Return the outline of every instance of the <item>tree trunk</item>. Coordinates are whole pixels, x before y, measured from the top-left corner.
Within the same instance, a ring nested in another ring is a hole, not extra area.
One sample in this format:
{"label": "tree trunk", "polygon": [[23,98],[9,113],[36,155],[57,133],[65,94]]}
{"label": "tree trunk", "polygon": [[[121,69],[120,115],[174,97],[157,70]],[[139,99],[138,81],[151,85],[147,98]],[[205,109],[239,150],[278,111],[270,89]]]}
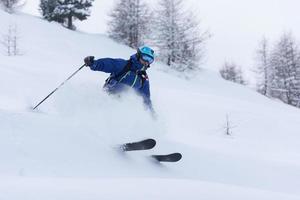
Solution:
{"label": "tree trunk", "polygon": [[72,15],[69,15],[68,18],[68,24],[67,28],[71,30],[73,30],[72,17]]}

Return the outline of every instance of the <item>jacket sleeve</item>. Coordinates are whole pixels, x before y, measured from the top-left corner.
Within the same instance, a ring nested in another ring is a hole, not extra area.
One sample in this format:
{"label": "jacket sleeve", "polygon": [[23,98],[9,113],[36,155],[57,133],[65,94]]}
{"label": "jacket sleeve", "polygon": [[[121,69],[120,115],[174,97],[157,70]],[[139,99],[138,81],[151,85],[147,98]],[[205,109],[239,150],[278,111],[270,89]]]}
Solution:
{"label": "jacket sleeve", "polygon": [[148,80],[147,80],[144,85],[141,89],[141,91],[144,103],[150,110],[150,111],[154,112],[154,110],[152,106],[152,102],[150,96],[150,84]]}
{"label": "jacket sleeve", "polygon": [[121,72],[125,65],[126,65],[126,61],[122,59],[104,58],[96,60],[95,60],[93,64],[90,66],[91,70],[96,71],[100,71],[108,73],[117,73]]}

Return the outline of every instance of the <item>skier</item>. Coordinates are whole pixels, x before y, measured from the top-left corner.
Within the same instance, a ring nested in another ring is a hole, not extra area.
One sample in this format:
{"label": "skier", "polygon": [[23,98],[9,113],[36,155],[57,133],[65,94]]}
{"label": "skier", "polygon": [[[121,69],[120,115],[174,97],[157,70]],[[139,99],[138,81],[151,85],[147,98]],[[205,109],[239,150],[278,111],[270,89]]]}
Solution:
{"label": "skier", "polygon": [[108,58],[103,58],[95,60],[94,56],[89,56],[83,59],[85,63],[92,71],[101,71],[106,73],[110,73],[110,75],[105,82],[104,89],[110,94],[118,94],[123,91],[127,88],[133,88],[138,94],[142,96],[145,104],[150,110],[154,114],[150,97],[150,86],[148,76],[146,71],[154,61],[154,51],[150,47],[146,46],[142,46],[137,49],[137,53],[131,56],[129,60]]}

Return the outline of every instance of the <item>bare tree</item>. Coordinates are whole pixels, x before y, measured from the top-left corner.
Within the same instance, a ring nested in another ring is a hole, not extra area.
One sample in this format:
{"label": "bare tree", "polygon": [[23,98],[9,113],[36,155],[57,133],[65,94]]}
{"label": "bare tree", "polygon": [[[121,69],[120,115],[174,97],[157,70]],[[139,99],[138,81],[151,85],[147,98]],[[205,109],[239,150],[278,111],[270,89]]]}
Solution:
{"label": "bare tree", "polygon": [[241,69],[241,67],[239,67],[234,63],[233,62],[231,63],[225,62],[221,69],[220,68],[219,72],[222,78],[225,78],[223,79],[228,80],[237,83],[245,85],[246,83],[245,79],[244,78],[243,73]]}
{"label": "bare tree", "polygon": [[5,50],[5,54],[8,56],[12,56],[21,55],[19,47],[19,37],[20,39],[18,32],[17,25],[9,25],[7,33],[2,35],[2,39],[1,43],[3,46]]}
{"label": "bare tree", "polygon": [[193,70],[198,68],[199,62],[202,59],[204,51],[204,43],[210,36],[208,32],[202,32],[199,22],[191,10],[187,10],[183,9],[184,5],[183,0],[160,0],[158,5],[154,26],[156,30],[155,35],[155,43],[158,48],[159,52],[159,59],[166,64],[171,68],[178,71],[182,71]]}
{"label": "bare tree", "polygon": [[109,27],[109,36],[113,39],[117,41],[127,45],[133,48],[137,48],[139,46],[143,45],[146,38],[150,33],[151,12],[148,6],[141,0],[119,0],[112,11],[110,15],[110,20],[108,25]]}
{"label": "bare tree", "polygon": [[270,64],[272,68],[273,75],[271,83],[272,85],[271,92],[272,96],[280,99],[284,102],[288,104],[296,106],[299,105],[300,98],[300,53],[299,48],[294,38],[291,33],[287,34],[285,32],[275,46],[272,52],[270,60]]}
{"label": "bare tree", "polygon": [[236,127],[232,125],[232,123],[229,118],[229,116],[227,113],[226,118],[226,119],[224,127],[224,131],[227,136],[231,136],[233,133],[232,129],[233,131],[234,127],[235,129]]}
{"label": "bare tree", "polygon": [[254,70],[256,74],[256,88],[258,92],[264,95],[268,96],[270,93],[270,81],[272,77],[272,71],[270,67],[269,60],[269,49],[268,40],[264,37],[263,37],[259,44],[258,48],[256,51],[256,65]]}
{"label": "bare tree", "polygon": [[22,7],[25,3],[25,1],[19,0],[0,0],[0,3],[4,9],[6,11],[10,13],[13,13],[14,12],[16,8]]}

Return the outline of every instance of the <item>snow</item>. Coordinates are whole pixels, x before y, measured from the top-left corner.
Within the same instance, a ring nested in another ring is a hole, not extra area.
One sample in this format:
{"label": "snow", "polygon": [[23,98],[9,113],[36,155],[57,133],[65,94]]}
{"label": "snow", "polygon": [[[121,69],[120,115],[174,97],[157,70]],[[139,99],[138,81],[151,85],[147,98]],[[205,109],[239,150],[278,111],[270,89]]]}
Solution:
{"label": "snow", "polygon": [[[133,178],[127,179],[105,179],[84,179],[62,178],[10,178],[4,185],[2,181],[0,181],[1,191],[0,197],[4,199],[43,199],[47,200],[54,199],[89,199],[93,200],[102,199],[112,200],[117,199],[129,199],[136,200],[143,199],[148,200],[157,199],[198,199],[202,197],[204,199],[213,199],[217,200],[222,199],[231,199],[236,200],[240,199],[251,200],[255,199],[274,200],[279,200],[283,199],[288,200],[300,199],[296,196],[290,195],[285,195],[275,192],[269,192],[220,184],[189,180],[175,179],[159,179],[161,178],[137,179]],[[174,198],[174,188],[176,188],[176,197]],[[19,188],[18,193],[14,192],[15,188]],[[116,193],[116,186],[118,186]],[[159,188],[157,185],[159,182]]]}
{"label": "snow", "polygon": [[[141,99],[131,92],[119,98],[110,97],[100,89],[108,74],[93,72],[86,67],[82,70],[39,107],[38,111],[33,111],[29,108],[34,106],[81,66],[84,56],[127,58],[136,51],[114,42],[103,35],[96,35],[70,31],[55,23],[50,23],[35,17],[23,14],[11,15],[0,11],[0,34],[5,33],[10,23],[16,24],[20,34],[20,48],[22,56],[8,57],[0,53],[0,199],[16,200],[21,199],[73,199],[206,199],[215,200],[266,199],[279,200],[300,199],[299,187],[300,183],[300,110],[267,98],[245,87],[222,80],[217,73],[202,68],[199,75],[190,80],[179,77],[176,73],[166,73],[161,63],[154,63],[149,72],[153,104],[158,116],[156,122],[144,108]],[[152,151],[120,153],[115,150],[116,144],[143,139],[151,136],[157,140],[157,145]],[[150,161],[148,154],[181,152],[184,158],[178,163],[157,164]],[[233,127],[231,136],[226,136],[224,130],[227,114]]]}

